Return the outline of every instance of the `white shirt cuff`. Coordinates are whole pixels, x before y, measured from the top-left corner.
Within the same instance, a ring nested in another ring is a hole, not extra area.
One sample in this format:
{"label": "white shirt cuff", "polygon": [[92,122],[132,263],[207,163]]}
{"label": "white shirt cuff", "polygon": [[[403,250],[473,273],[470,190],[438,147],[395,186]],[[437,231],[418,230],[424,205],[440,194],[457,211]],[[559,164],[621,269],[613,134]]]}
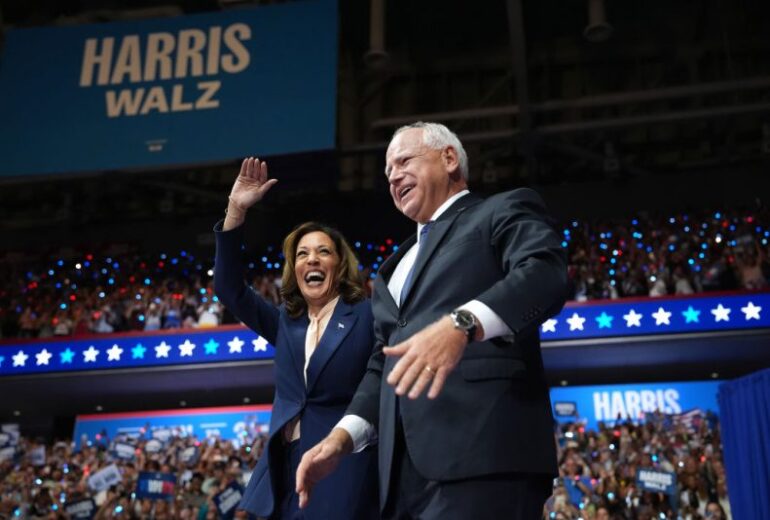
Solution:
{"label": "white shirt cuff", "polygon": [[350,435],[353,442],[353,453],[358,453],[368,446],[377,442],[377,433],[373,425],[359,416],[350,414],[352,415],[346,415],[339,421],[335,427],[343,429]]}
{"label": "white shirt cuff", "polygon": [[498,337],[511,335],[512,331],[502,319],[490,308],[485,304],[477,300],[472,300],[458,308],[471,312],[482,326],[484,334],[482,340],[487,340]]}

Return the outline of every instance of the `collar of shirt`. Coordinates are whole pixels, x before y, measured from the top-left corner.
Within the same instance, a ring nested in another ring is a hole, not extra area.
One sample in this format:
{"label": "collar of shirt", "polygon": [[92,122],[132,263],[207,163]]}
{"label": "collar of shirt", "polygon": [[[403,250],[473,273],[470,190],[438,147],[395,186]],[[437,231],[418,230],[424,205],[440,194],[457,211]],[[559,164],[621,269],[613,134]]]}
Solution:
{"label": "collar of shirt", "polygon": [[[431,217],[429,221],[434,221],[438,219],[454,202],[466,194],[470,193],[468,188],[457,193],[445,201],[434,213]],[[419,243],[422,229],[425,225],[424,223],[418,223],[417,232],[417,243]]]}

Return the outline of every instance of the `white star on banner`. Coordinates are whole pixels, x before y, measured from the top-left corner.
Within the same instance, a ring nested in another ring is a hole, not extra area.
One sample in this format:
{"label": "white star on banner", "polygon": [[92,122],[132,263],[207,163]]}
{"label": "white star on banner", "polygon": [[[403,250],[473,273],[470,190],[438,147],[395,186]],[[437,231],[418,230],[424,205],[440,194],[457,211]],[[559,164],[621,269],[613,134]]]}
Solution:
{"label": "white star on banner", "polygon": [[44,348],[41,352],[36,354],[36,365],[38,366],[45,365],[49,365],[50,359],[53,355]]}
{"label": "white star on banner", "polygon": [[558,320],[552,318],[547,320],[542,324],[542,331],[543,333],[548,332],[556,332],[555,327],[558,322]]}
{"label": "white star on banner", "polygon": [[662,308],[664,307],[660,307],[657,311],[650,315],[656,320],[656,327],[663,324],[670,325],[670,318],[672,313]]}
{"label": "white star on banner", "polygon": [[636,313],[634,309],[631,309],[628,314],[622,315],[626,322],[627,327],[631,327],[633,326],[640,327],[641,325],[640,321],[643,315],[639,313]]}
{"label": "white star on banner", "polygon": [[584,323],[586,320],[586,318],[580,316],[575,312],[571,317],[566,320],[570,326],[570,331],[579,330],[584,330]]}
{"label": "white star on banner", "polygon": [[755,319],[760,320],[760,311],[762,310],[762,306],[755,306],[752,302],[748,302],[747,306],[741,308],[741,311],[745,314],[745,318],[747,321],[751,319]]}
{"label": "white star on banner", "polygon": [[245,343],[236,336],[231,341],[227,342],[228,346],[230,347],[229,352],[230,353],[236,353],[234,352],[241,353],[242,351],[242,347]]}
{"label": "white star on banner", "polygon": [[162,341],[160,345],[155,346],[154,348],[156,352],[156,358],[168,358],[169,351],[172,347],[164,342],[166,341]]}
{"label": "white star on banner", "polygon": [[189,339],[186,339],[184,343],[179,345],[180,357],[189,356],[193,356],[193,351],[196,346],[195,344],[191,343]]}
{"label": "white star on banner", "polygon": [[84,351],[83,352],[84,358],[84,362],[95,362],[97,357],[100,352],[99,350],[95,349],[93,345],[91,345],[88,350]]}
{"label": "white star on banner", "polygon": [[108,361],[120,361],[121,355],[123,353],[123,349],[116,344],[112,344],[114,345],[107,351],[108,357]]}
{"label": "white star on banner", "polygon": [[711,312],[714,316],[716,322],[723,321],[729,321],[729,315],[731,311],[731,308],[726,308],[720,303],[717,308],[711,310]]}
{"label": "white star on banner", "polygon": [[268,343],[266,339],[260,336],[256,339],[251,341],[254,347],[254,352],[259,352],[261,351],[266,352]]}
{"label": "white star on banner", "polygon": [[29,356],[25,354],[21,349],[17,354],[12,357],[13,361],[13,366],[16,367],[24,367],[26,362],[29,357]]}

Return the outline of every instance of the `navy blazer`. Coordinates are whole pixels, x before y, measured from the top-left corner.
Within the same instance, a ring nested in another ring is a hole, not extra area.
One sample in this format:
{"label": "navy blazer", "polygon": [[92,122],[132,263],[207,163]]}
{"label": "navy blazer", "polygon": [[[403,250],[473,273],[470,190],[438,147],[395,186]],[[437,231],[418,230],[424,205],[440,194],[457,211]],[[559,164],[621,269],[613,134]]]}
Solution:
{"label": "navy blazer", "polygon": [[[274,454],[282,448],[284,426],[296,416],[300,416],[300,449],[303,453],[322,440],[342,417],[366,369],[374,344],[372,311],[368,299],[351,305],[339,299],[326,329],[308,364],[306,385],[304,374],[306,333],[309,322],[306,312],[297,319],[289,317],[283,305],[277,307],[265,301],[257,292],[244,282],[242,252],[243,226],[223,232],[221,221],[214,228],[216,238],[215,293],[228,309],[250,328],[269,341],[275,348],[275,392],[268,443],[252,475],[239,507],[259,517],[270,517],[276,505],[275,477],[281,462]],[[353,519],[377,517],[377,470],[376,451],[366,450],[346,458],[334,473],[315,487],[313,497],[304,513],[307,519],[349,518]]]}
{"label": "navy blazer", "polygon": [[549,395],[544,373],[539,341],[539,324],[560,311],[566,296],[566,255],[559,236],[550,225],[542,200],[532,189],[518,189],[483,200],[472,194],[461,197],[436,220],[422,247],[413,271],[412,286],[399,307],[386,287],[396,266],[415,241],[413,235],[381,267],[374,284],[373,307],[377,345],[367,372],[348,411],[378,426],[379,444],[380,501],[383,506],[388,496],[396,428],[396,395],[385,379],[397,360],[383,355],[381,345],[396,345],[470,300],[479,300],[497,314],[511,329],[513,335],[469,344],[454,371],[449,374],[439,397],[398,400],[407,450],[418,473],[430,480],[451,481],[517,472],[521,473],[555,475],[557,470]]}

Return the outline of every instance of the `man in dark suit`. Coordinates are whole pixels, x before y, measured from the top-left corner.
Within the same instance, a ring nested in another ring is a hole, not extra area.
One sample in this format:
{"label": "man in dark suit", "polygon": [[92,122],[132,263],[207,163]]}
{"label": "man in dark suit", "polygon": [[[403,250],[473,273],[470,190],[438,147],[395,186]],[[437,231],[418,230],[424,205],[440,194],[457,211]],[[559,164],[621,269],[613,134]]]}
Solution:
{"label": "man in dark suit", "polygon": [[526,188],[498,194],[484,201],[467,191],[467,156],[457,136],[440,124],[418,122],[396,131],[386,154],[386,173],[396,208],[418,224],[418,234],[408,240],[383,264],[376,279],[373,300],[377,348],[346,415],[325,439],[305,454],[298,469],[297,486],[301,505],[307,505],[313,485],[334,469],[344,455],[379,440],[380,501],[383,518],[457,519],[474,518],[541,518],[544,500],[550,495],[552,479],[557,473],[550,404],[539,345],[539,325],[562,308],[566,292],[566,260],[559,236],[548,223],[543,202],[536,193]]}

